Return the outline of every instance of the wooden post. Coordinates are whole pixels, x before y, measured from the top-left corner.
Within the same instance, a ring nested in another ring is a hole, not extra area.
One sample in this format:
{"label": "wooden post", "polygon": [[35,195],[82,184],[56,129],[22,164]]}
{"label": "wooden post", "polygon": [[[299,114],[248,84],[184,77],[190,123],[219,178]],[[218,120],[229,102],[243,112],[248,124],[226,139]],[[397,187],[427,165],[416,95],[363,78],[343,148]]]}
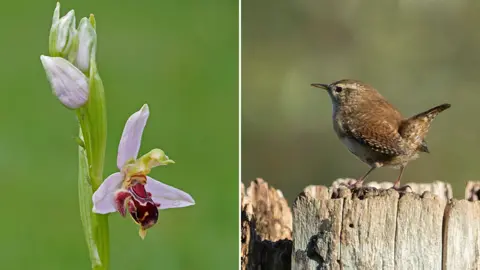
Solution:
{"label": "wooden post", "polygon": [[[268,248],[263,247],[260,253],[250,249],[257,256],[255,260],[264,264],[248,264],[245,269],[326,269],[407,269],[472,270],[480,269],[480,186],[480,182],[468,182],[465,192],[466,200],[452,199],[452,191],[449,184],[441,182],[426,184],[409,183],[413,191],[402,195],[390,188],[392,183],[370,183],[367,187],[351,190],[339,185],[350,179],[339,179],[330,188],[323,186],[309,186],[298,196],[293,204],[293,230],[292,235],[293,247],[285,248],[286,239],[282,240],[278,233],[264,234],[261,244],[269,243]],[[259,190],[270,190],[268,200],[275,202],[284,197],[273,198],[271,194],[282,194],[258,180],[251,185],[250,190],[257,190],[256,195],[260,194]],[[289,216],[285,210],[281,216],[286,216],[283,226],[288,228]],[[287,260],[284,255],[291,251],[291,262]],[[271,260],[280,256],[283,260]],[[267,218],[261,224],[268,224]],[[278,217],[272,220],[278,222]],[[255,220],[253,213],[251,220]],[[247,257],[254,257],[251,253]]]}
{"label": "wooden post", "polygon": [[322,186],[310,186],[305,189],[303,193],[299,195],[295,201],[293,209],[294,222],[293,229],[293,237],[294,241],[292,255],[292,269],[317,269],[318,265],[320,270],[325,265],[324,269],[340,269],[339,261],[340,259],[340,235],[342,228],[342,211],[344,202],[343,198],[348,196],[348,193],[343,193],[339,195],[340,199],[335,199],[329,200],[332,196],[332,190]]}
{"label": "wooden post", "polygon": [[442,250],[443,217],[445,206],[447,202],[429,192],[425,192],[421,196],[414,193],[408,193],[401,197],[399,201],[396,219],[395,250],[395,269],[441,269],[442,265]]}
{"label": "wooden post", "polygon": [[291,269],[291,261],[292,243],[291,238],[292,214],[287,202],[280,191],[270,187],[261,178],[251,182],[251,183],[246,193],[242,183],[241,192],[241,269],[284,270]]}
{"label": "wooden post", "polygon": [[291,212],[281,192],[271,187],[260,178],[251,183],[246,193],[242,185],[242,270],[289,269],[313,270],[324,269],[403,269],[476,270],[480,268],[480,182],[468,182],[465,192],[466,200],[452,199],[452,190],[449,184],[438,181],[430,184],[421,184],[409,183],[413,191],[401,194],[389,188],[391,183],[369,183],[367,187],[351,190],[339,184],[348,183],[350,179],[338,179],[330,188],[323,186],[309,186],[296,198]]}
{"label": "wooden post", "polygon": [[444,262],[443,260],[444,269],[476,269],[474,270],[480,269],[480,201],[471,202],[464,200],[454,200],[447,205],[445,212],[445,218],[444,222],[445,226],[444,245]]}
{"label": "wooden post", "polygon": [[[389,189],[364,188],[352,191],[340,187],[340,183],[350,181],[343,179],[335,182],[331,189],[310,186],[298,197],[293,206],[294,219],[292,269],[480,269],[480,241],[480,208],[475,212],[474,204],[463,200],[460,206],[455,200],[447,205],[452,193],[450,185],[440,182],[436,182],[429,185],[409,183],[413,191],[400,196],[396,191]],[[341,220],[341,230],[319,226],[307,227],[303,226],[305,216],[314,216],[316,220],[325,223],[335,220],[334,224]],[[319,240],[315,252],[311,252],[304,242],[318,236]],[[328,205],[334,203],[339,205],[329,219],[325,220],[320,213],[331,212]],[[391,183],[369,183],[370,186],[384,187],[391,186]],[[329,190],[322,192],[323,196],[312,196],[317,190]],[[449,215],[450,208],[462,210],[453,212],[455,216]],[[449,236],[464,244],[463,246],[449,238]],[[469,213],[478,213],[478,217],[466,214]],[[335,252],[324,252],[325,247]],[[303,256],[302,251],[313,255]],[[465,254],[464,248],[471,250]],[[466,225],[476,221],[475,225]],[[450,245],[444,245],[449,241]],[[462,228],[466,226],[470,229]]]}

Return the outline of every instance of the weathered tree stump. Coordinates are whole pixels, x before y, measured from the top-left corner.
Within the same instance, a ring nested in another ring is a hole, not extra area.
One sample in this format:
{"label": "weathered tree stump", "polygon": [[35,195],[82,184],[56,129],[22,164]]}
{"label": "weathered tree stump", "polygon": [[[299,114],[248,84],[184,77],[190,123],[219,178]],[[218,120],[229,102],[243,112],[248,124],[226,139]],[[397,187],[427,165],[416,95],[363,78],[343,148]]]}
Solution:
{"label": "weathered tree stump", "polygon": [[243,183],[241,189],[241,270],[260,269],[269,269],[274,270],[291,269],[291,255],[292,243],[291,239],[292,223],[292,214],[287,202],[280,191],[273,188],[269,188],[267,183],[261,179],[251,182],[251,183],[245,194]]}
{"label": "weathered tree stump", "polygon": [[442,255],[443,214],[447,201],[427,191],[420,195],[413,193],[407,193],[399,199],[396,219],[395,250],[395,269],[441,269]]}
{"label": "weathered tree stump", "polygon": [[444,269],[452,270],[457,269],[480,269],[480,201],[471,202],[464,200],[452,200],[452,202],[448,204],[445,211],[444,226],[444,246],[443,261]]}
{"label": "weathered tree stump", "polygon": [[[292,262],[292,269],[315,269],[319,265],[331,264],[331,267],[325,269],[339,269],[338,262],[340,258],[340,233],[342,229],[342,212],[344,200],[342,198],[348,196],[348,192],[337,195],[334,195],[341,198],[328,200],[332,197],[332,190],[322,186],[309,186],[297,198],[294,204],[293,212],[294,220],[293,234],[294,244]],[[316,232],[311,234],[304,234],[301,232]]]}
{"label": "weathered tree stump", "polygon": [[465,194],[465,199],[469,200],[470,201],[478,201],[480,198],[480,182],[474,181],[468,181],[466,185]]}
{"label": "weathered tree stump", "polygon": [[[426,190],[433,194],[439,197],[439,199],[448,200],[453,198],[453,193],[451,185],[447,183],[439,181],[436,181],[432,183],[414,183],[410,182],[405,184],[411,187],[411,192],[419,194],[423,194]],[[378,189],[388,189],[393,186],[393,182],[383,182],[379,183],[374,181],[365,183],[365,186],[370,187],[374,187]],[[355,179],[347,178],[340,178],[333,182],[332,185],[333,188],[338,188],[344,184],[350,184],[355,182]],[[480,190],[480,183],[478,186]]]}
{"label": "weathered tree stump", "polygon": [[[242,241],[242,269],[405,269],[420,269],[461,270],[480,269],[480,186],[480,182],[468,182],[465,192],[466,200],[453,200],[451,185],[439,181],[429,184],[408,183],[414,191],[400,194],[390,188],[393,183],[371,183],[366,187],[351,190],[341,185],[352,180],[347,179],[338,179],[330,188],[323,186],[309,186],[297,197],[293,205],[293,247],[278,249],[280,242],[269,241],[256,235],[255,243],[262,243],[261,254],[251,248],[248,254],[244,255]],[[274,202],[284,197],[266,199],[277,192],[263,181],[252,182],[250,190],[258,200],[271,200],[270,205],[279,205]],[[267,213],[263,210],[256,212],[262,216],[262,226],[269,224]],[[260,234],[279,240],[274,235],[283,235],[276,230],[272,233],[264,233],[264,228]],[[251,229],[255,224],[255,210],[249,222]],[[290,217],[285,212],[286,207],[282,206],[282,216],[286,216],[287,224]],[[291,252],[291,264],[285,257],[287,252]],[[249,206],[242,201],[242,209]],[[248,264],[244,267],[244,256]],[[271,221],[276,223],[277,217]],[[256,233],[254,228],[251,236]],[[256,257],[251,254],[256,253]]]}

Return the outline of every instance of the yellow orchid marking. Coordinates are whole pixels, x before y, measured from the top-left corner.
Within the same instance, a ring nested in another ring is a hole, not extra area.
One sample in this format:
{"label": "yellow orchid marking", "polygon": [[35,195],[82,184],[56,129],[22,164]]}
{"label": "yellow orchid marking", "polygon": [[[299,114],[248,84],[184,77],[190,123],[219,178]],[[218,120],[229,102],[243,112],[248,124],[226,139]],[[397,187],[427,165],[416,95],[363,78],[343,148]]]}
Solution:
{"label": "yellow orchid marking", "polygon": [[125,181],[129,181],[132,176],[137,175],[148,175],[153,167],[164,165],[172,164],[176,163],[173,160],[169,159],[163,150],[159,149],[154,149],[149,152],[136,160],[131,159],[123,166],[122,170],[125,176]]}

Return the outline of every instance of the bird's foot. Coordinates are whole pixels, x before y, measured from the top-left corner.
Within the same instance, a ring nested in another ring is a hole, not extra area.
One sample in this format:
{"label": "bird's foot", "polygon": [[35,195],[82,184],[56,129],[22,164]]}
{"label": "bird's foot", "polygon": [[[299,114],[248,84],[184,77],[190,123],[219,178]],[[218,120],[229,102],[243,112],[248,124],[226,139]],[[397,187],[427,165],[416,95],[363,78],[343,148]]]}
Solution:
{"label": "bird's foot", "polygon": [[363,180],[350,180],[350,181],[342,183],[339,185],[347,187],[348,189],[352,189],[361,188],[363,185]]}
{"label": "bird's foot", "polygon": [[412,192],[414,191],[412,189],[409,185],[399,186],[395,184],[389,189],[391,189],[398,191],[396,192],[403,193],[407,193],[408,191],[409,188],[411,193]]}

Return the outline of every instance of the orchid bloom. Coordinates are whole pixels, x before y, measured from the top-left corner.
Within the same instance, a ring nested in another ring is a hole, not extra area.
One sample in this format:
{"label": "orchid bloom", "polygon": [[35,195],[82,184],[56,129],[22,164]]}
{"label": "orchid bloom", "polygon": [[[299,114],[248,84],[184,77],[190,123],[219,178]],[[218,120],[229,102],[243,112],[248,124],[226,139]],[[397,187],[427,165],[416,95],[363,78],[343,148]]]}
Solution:
{"label": "orchid bloom", "polygon": [[100,214],[105,214],[118,211],[124,217],[128,211],[135,222],[140,225],[140,229],[139,233],[143,240],[147,229],[153,226],[158,221],[158,209],[176,208],[189,206],[195,204],[193,198],[188,194],[180,190],[162,183],[148,176],[147,175],[153,167],[175,163],[167,157],[163,151],[159,149],[155,149],[137,159],[138,154],[141,142],[141,137],[149,115],[149,106],[145,104],[139,111],[130,116],[125,125],[118,149],[117,166],[120,171],[114,173],[107,177],[93,195],[93,212]]}

